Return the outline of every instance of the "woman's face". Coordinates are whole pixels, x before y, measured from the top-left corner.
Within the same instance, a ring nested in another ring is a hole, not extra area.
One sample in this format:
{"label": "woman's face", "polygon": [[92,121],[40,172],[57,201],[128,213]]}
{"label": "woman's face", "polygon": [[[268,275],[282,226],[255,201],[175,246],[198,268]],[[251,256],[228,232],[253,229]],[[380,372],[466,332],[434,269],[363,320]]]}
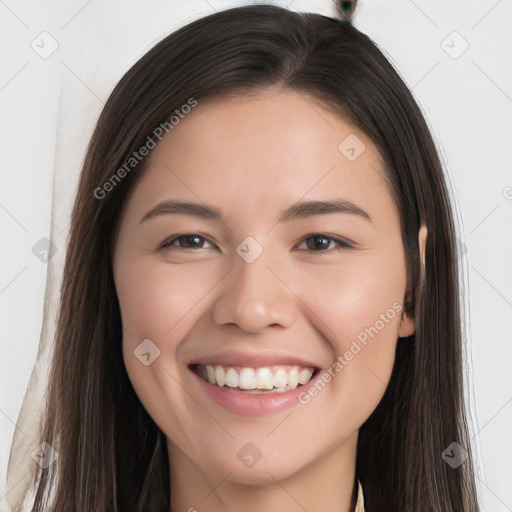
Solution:
{"label": "woman's face", "polygon": [[385,184],[379,154],[367,136],[306,95],[294,92],[264,93],[200,104],[151,151],[147,169],[126,202],[114,258],[115,282],[122,315],[124,360],[131,382],[142,404],[167,437],[172,467],[193,467],[201,473],[240,482],[261,483],[284,478],[321,461],[334,465],[340,457],[354,457],[358,430],[379,403],[391,375],[397,338],[414,332],[413,321],[406,316],[400,321],[406,286],[405,261],[397,209]]}

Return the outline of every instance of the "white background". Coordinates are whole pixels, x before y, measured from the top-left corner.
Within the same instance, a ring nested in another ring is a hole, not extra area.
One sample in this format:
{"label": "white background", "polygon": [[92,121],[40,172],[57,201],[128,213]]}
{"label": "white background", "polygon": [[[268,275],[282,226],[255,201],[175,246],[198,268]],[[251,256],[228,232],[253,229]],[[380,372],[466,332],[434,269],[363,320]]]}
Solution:
{"label": "white background", "polygon": [[[146,51],[168,33],[191,20],[243,2],[207,0],[135,2],[86,0],[79,2],[27,2],[0,0],[0,156],[0,225],[1,229],[0,304],[0,510],[4,511],[5,480],[10,444],[37,353],[42,322],[47,266],[31,251],[41,238],[50,236],[58,248],[53,260],[58,273],[61,268],[65,249],[64,241],[77,178],[86,144],[104,101],[121,75]],[[466,287],[470,387],[468,391],[473,407],[472,438],[480,451],[478,479],[483,512],[512,511],[512,336],[512,168],[510,150],[512,143],[512,0],[472,1],[389,0],[361,0],[354,24],[378,43],[396,65],[426,113],[453,184],[453,195],[461,212],[460,240],[465,248],[464,266]],[[293,9],[334,15],[330,0],[270,2]],[[31,44],[43,53],[58,43],[56,51],[49,56],[37,54]]]}

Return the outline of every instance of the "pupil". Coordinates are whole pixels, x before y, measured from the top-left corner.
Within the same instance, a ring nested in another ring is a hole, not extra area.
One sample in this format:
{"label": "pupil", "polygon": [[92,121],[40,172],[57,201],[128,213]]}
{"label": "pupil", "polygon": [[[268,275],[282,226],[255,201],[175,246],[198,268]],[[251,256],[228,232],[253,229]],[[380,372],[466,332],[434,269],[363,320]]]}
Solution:
{"label": "pupil", "polygon": [[310,249],[317,249],[328,248],[329,244],[329,240],[322,236],[314,236],[309,239],[314,241],[309,246]]}
{"label": "pupil", "polygon": [[199,244],[200,242],[200,237],[194,235],[190,235],[190,236],[185,237],[185,245],[195,246],[195,244]]}

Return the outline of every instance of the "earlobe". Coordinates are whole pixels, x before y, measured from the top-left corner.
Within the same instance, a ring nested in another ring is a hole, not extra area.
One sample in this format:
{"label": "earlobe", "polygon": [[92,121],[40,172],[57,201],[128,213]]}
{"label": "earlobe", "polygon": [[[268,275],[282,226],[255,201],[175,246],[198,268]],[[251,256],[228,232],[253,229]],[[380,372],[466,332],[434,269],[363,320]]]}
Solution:
{"label": "earlobe", "polygon": [[[420,277],[418,285],[423,287],[425,272],[425,250],[428,231],[426,226],[423,224],[420,228],[418,234],[419,259],[420,261]],[[402,338],[410,336],[415,333],[415,324],[413,316],[403,311],[400,322],[400,326],[398,335]]]}

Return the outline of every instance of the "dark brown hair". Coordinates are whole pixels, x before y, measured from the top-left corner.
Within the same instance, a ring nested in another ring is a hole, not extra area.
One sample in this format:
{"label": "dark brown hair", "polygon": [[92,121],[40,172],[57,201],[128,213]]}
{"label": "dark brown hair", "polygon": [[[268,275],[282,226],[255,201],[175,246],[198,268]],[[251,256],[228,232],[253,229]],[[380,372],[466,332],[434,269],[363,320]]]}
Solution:
{"label": "dark brown hair", "polygon": [[[442,459],[442,452],[454,441],[470,452],[464,409],[462,350],[456,241],[452,212],[441,163],[426,122],[408,87],[373,41],[348,23],[312,13],[296,13],[273,6],[251,6],[227,10],[199,19],[165,38],[138,61],[117,84],[99,118],[86,155],[71,220],[54,354],[41,439],[58,449],[58,459],[49,469],[39,469],[33,512],[43,511],[46,502],[56,512],[159,511],[169,509],[169,472],[165,438],[135,394],[124,367],[121,348],[123,327],[113,278],[112,259],[123,205],[146,166],[144,159],[100,200],[94,192],[112,177],[146,141],[156,127],[167,120],[173,112],[193,98],[198,102],[270,88],[302,92],[313,97],[367,134],[381,153],[386,177],[399,210],[410,297],[406,307],[416,320],[416,334],[398,341],[395,364],[388,388],[378,407],[360,429],[356,469],[364,489],[367,512],[478,512],[471,456],[455,470]],[[424,283],[420,281],[418,230],[423,223],[428,229]]]}

